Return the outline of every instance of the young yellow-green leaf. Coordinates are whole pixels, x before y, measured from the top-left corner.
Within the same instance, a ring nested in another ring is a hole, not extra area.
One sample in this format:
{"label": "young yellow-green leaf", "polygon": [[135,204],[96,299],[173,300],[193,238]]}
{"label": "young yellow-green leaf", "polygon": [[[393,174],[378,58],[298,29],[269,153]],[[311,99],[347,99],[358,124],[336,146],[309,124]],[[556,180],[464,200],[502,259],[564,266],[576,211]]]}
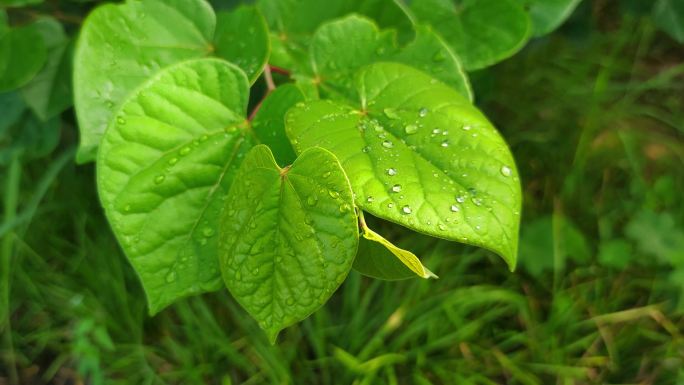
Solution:
{"label": "young yellow-green leaf", "polygon": [[154,314],[180,297],[218,289],[221,285],[217,254],[219,214],[242,157],[253,145],[251,137],[244,130],[249,88],[248,79],[239,68],[223,60],[206,58],[183,62],[161,71],[134,91],[122,105],[103,136],[97,163],[97,182],[101,200],[114,232],[141,280],[147,296],[150,314]]}
{"label": "young yellow-green leaf", "polygon": [[296,156],[288,139],[285,132],[285,124],[284,117],[286,112],[297,103],[304,101],[304,96],[298,87],[293,84],[286,84],[277,88],[264,99],[252,122],[252,130],[261,143],[268,145],[273,152],[277,163],[285,165],[291,164],[295,161]]}
{"label": "young yellow-green leaf", "polygon": [[[132,90],[164,67],[186,60],[212,55],[243,64],[251,80],[256,80],[268,55],[268,41],[263,20],[252,12],[241,8],[236,11],[237,15],[222,15],[217,29],[216,17],[210,5],[205,0],[129,0],[122,4],[107,4],[97,7],[85,20],[78,41],[74,58],[74,98],[80,133],[80,143],[77,160],[84,163],[93,160],[102,135],[113,113]],[[245,29],[239,37],[247,49],[237,49],[232,46],[238,36],[231,32],[233,26],[224,24],[236,22]]]}
{"label": "young yellow-green leaf", "polygon": [[220,231],[220,266],[225,284],[236,299],[259,324],[273,343],[280,330],[307,317],[324,303],[344,280],[351,268],[358,244],[358,229],[351,188],[339,162],[330,152],[320,148],[311,148],[301,153],[291,167],[279,168],[267,146],[258,144],[246,157],[230,190],[222,216]]}
{"label": "young yellow-green leaf", "polygon": [[466,70],[476,70],[492,65],[511,56],[523,47],[528,38],[531,31],[531,24],[528,16],[517,0],[412,0],[409,5],[418,22],[431,24],[445,39],[453,48],[462,61]]}
{"label": "young yellow-green leaf", "polygon": [[533,36],[542,36],[551,32],[560,26],[572,13],[582,0],[518,0],[518,2],[524,6],[530,17],[532,24]]}
{"label": "young yellow-green leaf", "polygon": [[356,77],[356,97],[345,102],[317,100],[290,110],[286,118],[286,131],[297,152],[316,145],[328,149],[340,159],[350,179],[358,206],[376,216],[398,223],[425,234],[484,247],[501,255],[512,270],[516,262],[521,200],[521,188],[513,158],[504,140],[488,120],[458,92],[419,70],[397,63],[378,63],[361,69]]}
{"label": "young yellow-green leaf", "polygon": [[66,35],[62,26],[56,19],[46,17],[36,20],[35,25],[42,36],[47,48],[47,62],[41,71],[27,84],[22,89],[22,93],[26,102],[39,118],[46,120],[57,115],[72,105],[72,73],[71,60],[73,51],[71,41]]}
{"label": "young yellow-green leaf", "polygon": [[354,261],[354,269],[365,275],[379,279],[392,280],[396,280],[405,279],[417,276],[423,278],[439,278],[423,265],[416,255],[409,251],[398,247],[374,231],[369,228],[362,221],[362,232],[363,238],[359,244],[359,251]]}
{"label": "young yellow-green leaf", "polygon": [[42,37],[35,23],[23,27],[7,29],[5,33],[0,35],[0,92],[11,90],[21,87],[28,82],[38,73],[45,63],[47,55],[46,47]]}
{"label": "young yellow-green leaf", "polygon": [[392,61],[401,62],[421,69],[455,88],[463,95],[472,101],[472,94],[468,80],[459,61],[447,45],[428,27],[417,27],[414,40],[401,49],[397,44],[394,31],[382,31],[369,19],[355,15],[323,24],[314,35],[309,49],[315,82],[321,90],[322,96],[332,97],[353,93],[353,75],[359,68],[378,61]]}

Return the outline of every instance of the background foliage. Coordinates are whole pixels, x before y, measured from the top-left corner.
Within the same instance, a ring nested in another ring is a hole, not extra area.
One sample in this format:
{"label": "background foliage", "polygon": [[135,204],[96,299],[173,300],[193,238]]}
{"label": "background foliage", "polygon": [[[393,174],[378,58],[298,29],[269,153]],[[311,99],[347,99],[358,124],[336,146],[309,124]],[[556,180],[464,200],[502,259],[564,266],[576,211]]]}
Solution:
{"label": "background foliage", "polygon": [[[563,28],[544,38],[531,40],[521,52],[497,65],[469,74],[477,102],[511,144],[523,183],[524,202],[518,271],[512,274],[491,253],[411,234],[382,222],[374,224],[400,246],[410,246],[441,279],[434,281],[381,282],[352,273],[328,304],[304,322],[285,331],[274,347],[225,291],[183,300],[153,318],[147,317],[143,290],[109,229],[97,200],[92,165],[76,166],[73,162],[78,137],[71,99],[71,54],[75,37],[93,2],[2,0],[5,11],[0,13],[0,89],[0,181],[3,213],[0,225],[2,358],[0,381],[8,383],[229,384],[233,383],[402,384],[594,384],[603,383],[678,384],[684,382],[684,219],[681,193],[684,189],[684,56],[680,1],[583,1]],[[22,65],[4,65],[19,49],[30,52]],[[217,10],[234,4],[215,2]]]}

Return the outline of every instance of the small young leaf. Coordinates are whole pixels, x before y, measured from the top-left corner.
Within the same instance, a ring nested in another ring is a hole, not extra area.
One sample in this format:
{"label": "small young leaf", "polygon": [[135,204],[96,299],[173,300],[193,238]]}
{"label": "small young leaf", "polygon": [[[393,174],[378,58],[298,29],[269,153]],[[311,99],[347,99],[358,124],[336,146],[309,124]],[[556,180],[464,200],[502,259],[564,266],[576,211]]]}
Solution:
{"label": "small young leaf", "polygon": [[[417,276],[423,278],[439,278],[424,266],[418,258],[412,252],[398,247],[363,224],[362,231],[363,237],[366,241],[360,242],[360,250],[354,262],[354,269],[365,275],[381,279],[392,280],[404,279]],[[382,246],[382,248],[375,247],[373,244]]]}
{"label": "small young leaf", "polygon": [[[81,137],[77,160],[83,162],[93,161],[102,135],[115,110],[133,89],[164,67],[184,60],[220,54],[222,58],[245,64],[252,80],[257,78],[268,53],[268,42],[262,19],[243,8],[237,9],[238,16],[224,15],[218,29],[221,36],[215,35],[216,17],[210,5],[204,0],[129,0],[123,4],[105,4],[95,9],[84,22],[74,57],[74,93],[76,110]],[[247,29],[241,37],[243,44],[251,49],[232,49],[231,26],[225,24],[237,21]],[[253,20],[254,33],[250,34],[248,25]]]}
{"label": "small young leaf", "polygon": [[582,0],[518,0],[519,3],[522,4],[529,14],[532,24],[532,32],[533,36],[537,37],[545,35],[551,32],[560,26],[572,13]]}
{"label": "small young leaf", "polygon": [[71,60],[72,46],[61,24],[53,18],[42,18],[35,21],[35,26],[42,36],[47,48],[47,63],[39,73],[26,85],[22,89],[22,93],[28,105],[40,119],[46,120],[62,112],[72,104],[71,78],[72,74]]}
{"label": "small young leaf", "polygon": [[304,101],[304,96],[297,86],[291,84],[287,84],[277,88],[269,95],[264,99],[252,122],[252,130],[261,143],[268,145],[272,150],[277,163],[280,164],[292,164],[296,157],[295,153],[290,144],[285,132],[285,126],[284,117],[286,112],[297,103]]}
{"label": "small young leaf", "polygon": [[47,55],[46,47],[42,37],[35,23],[23,27],[7,29],[5,33],[0,35],[0,92],[12,90],[20,87],[27,83],[38,73],[45,63]]}
{"label": "small young leaf", "polygon": [[307,148],[317,146],[328,149],[340,159],[352,183],[358,206],[374,215],[403,225],[422,233],[484,247],[500,254],[513,270],[516,261],[521,200],[521,189],[513,158],[503,139],[487,119],[458,92],[420,71],[398,63],[379,63],[363,68],[356,76],[356,97],[345,102],[313,101],[291,109],[286,118],[287,134],[298,153]]}
{"label": "small young leaf", "polygon": [[528,16],[521,5],[515,0],[465,0],[454,4],[454,0],[413,0],[410,4],[412,10],[419,22],[430,24],[434,29],[440,33],[453,48],[462,61],[466,70],[476,70],[492,65],[511,56],[523,47],[529,36],[531,28],[531,24]]}
{"label": "small young leaf", "polygon": [[352,192],[345,174],[336,158],[323,148],[312,148],[303,152],[291,167],[279,168],[267,146],[259,144],[247,155],[230,190],[222,216],[220,231],[220,266],[225,284],[236,299],[259,323],[273,343],[280,330],[307,317],[324,303],[345,279],[352,265],[358,242],[357,218],[353,207]]}
{"label": "small young leaf", "polygon": [[325,23],[316,31],[311,42],[310,53],[315,83],[321,90],[322,96],[333,97],[342,94],[353,93],[353,74],[362,67],[378,61],[389,61],[402,62],[421,69],[455,88],[463,95],[472,101],[472,92],[467,78],[459,61],[447,45],[428,27],[417,27],[414,40],[401,49],[397,44],[394,31],[380,31],[371,20],[356,15],[352,15],[345,18]]}
{"label": "small young leaf", "polygon": [[244,154],[252,147],[252,140],[244,128],[249,86],[245,74],[237,67],[223,60],[206,58],[183,62],[161,71],[131,94],[111,122],[103,138],[97,161],[97,181],[101,200],[114,232],[141,280],[147,296],[150,314],[154,314],[180,297],[221,288],[217,252],[219,215],[223,202]]}

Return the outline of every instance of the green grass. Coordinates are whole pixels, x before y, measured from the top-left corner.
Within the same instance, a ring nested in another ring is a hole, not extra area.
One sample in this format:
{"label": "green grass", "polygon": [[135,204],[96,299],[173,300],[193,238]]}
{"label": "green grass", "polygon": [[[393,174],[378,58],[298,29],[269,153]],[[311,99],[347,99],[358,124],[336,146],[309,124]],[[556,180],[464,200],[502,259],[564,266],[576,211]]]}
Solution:
{"label": "green grass", "polygon": [[147,317],[142,288],[116,243],[98,205],[92,166],[75,166],[71,161],[76,140],[71,111],[64,115],[61,145],[48,157],[28,162],[14,161],[0,172],[3,216],[0,226],[3,287],[0,383],[43,384],[541,384],[684,384],[684,319],[679,295],[684,289],[684,205],[680,197],[684,187],[684,57],[682,48],[655,30],[648,20],[626,17],[618,22],[610,10],[599,11],[588,6],[560,33],[536,42],[512,59],[474,77],[479,103],[512,145],[522,176],[525,198],[520,268],[511,274],[496,256],[476,249],[414,235],[386,223],[377,224],[397,242],[414,250],[441,279],[380,282],[352,273],[330,302],[303,323],[285,330],[274,347],[225,290],[184,300],[152,318]]}

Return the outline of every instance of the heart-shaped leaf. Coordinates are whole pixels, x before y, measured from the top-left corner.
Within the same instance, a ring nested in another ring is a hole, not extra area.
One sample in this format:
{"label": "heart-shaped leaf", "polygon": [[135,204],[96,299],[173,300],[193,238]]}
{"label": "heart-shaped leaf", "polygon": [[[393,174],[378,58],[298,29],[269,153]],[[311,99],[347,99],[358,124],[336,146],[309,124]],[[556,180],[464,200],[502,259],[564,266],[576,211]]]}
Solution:
{"label": "heart-shaped leaf", "polygon": [[11,90],[21,87],[28,82],[38,73],[45,63],[47,55],[45,44],[39,31],[35,23],[23,27],[6,29],[4,33],[0,35],[0,92]]}
{"label": "heart-shaped leaf", "polygon": [[417,28],[414,40],[401,49],[397,44],[394,31],[382,31],[369,19],[354,15],[323,24],[314,34],[310,47],[310,54],[313,71],[313,82],[321,91],[321,96],[335,98],[339,95],[347,95],[354,92],[352,84],[353,75],[359,68],[378,61],[389,61],[402,62],[421,69],[455,88],[463,95],[472,100],[472,92],[467,78],[458,59],[446,44],[431,29],[424,27]]}
{"label": "heart-shaped leaf", "polygon": [[247,134],[245,118],[249,88],[248,79],[239,68],[223,60],[207,58],[183,62],[161,71],[134,91],[122,105],[103,136],[97,163],[97,181],[101,200],[114,232],[141,280],[147,296],[150,314],[154,314],[180,297],[218,289],[221,285],[217,254],[219,213],[242,157],[253,146],[253,139]]}
{"label": "heart-shaped leaf", "polygon": [[476,70],[492,65],[511,56],[523,47],[529,36],[531,28],[530,21],[522,6],[515,0],[412,0],[410,6],[412,11],[419,22],[432,25],[446,40],[452,46],[467,70]]}
{"label": "heart-shaped leaf", "polygon": [[486,118],[459,93],[423,72],[398,63],[379,63],[361,69],[355,79],[356,98],[342,102],[317,100],[289,110],[286,120],[286,131],[297,153],[314,146],[326,148],[337,156],[349,176],[358,206],[374,215],[406,226],[422,233],[484,247],[502,255],[512,270],[516,261],[521,200],[521,189],[513,157],[501,136]]}
{"label": "heart-shaped leaf", "polygon": [[[131,91],[162,68],[184,60],[219,54],[224,59],[244,64],[249,78],[253,82],[261,71],[268,52],[267,33],[262,19],[254,12],[241,8],[235,11],[236,15],[221,15],[218,28],[216,17],[210,5],[204,0],[129,0],[123,4],[105,4],[95,9],[84,22],[77,45],[74,60],[74,98],[80,133],[80,144],[77,161],[84,162],[93,160],[102,135],[114,112]],[[236,23],[247,29],[241,34],[236,34],[231,23]],[[225,34],[217,35],[214,31]],[[242,44],[246,49],[239,49]]]}
{"label": "heart-shaped leaf", "polygon": [[243,163],[227,198],[220,229],[220,255],[222,275],[226,285],[234,297],[259,323],[273,343],[280,330],[307,317],[325,302],[345,279],[352,265],[358,242],[357,218],[353,206],[352,192],[341,165],[332,154],[322,148],[311,148],[303,152],[291,167],[279,168],[267,146],[258,145],[248,154]]}
{"label": "heart-shaped leaf", "polygon": [[291,164],[295,161],[296,156],[290,144],[285,132],[285,126],[284,117],[286,112],[294,105],[304,100],[304,96],[297,86],[292,84],[286,84],[277,88],[264,99],[252,121],[252,128],[254,133],[261,143],[268,145],[273,152],[277,163],[280,164]]}
{"label": "heart-shaped leaf", "polygon": [[518,0],[526,9],[530,17],[534,36],[542,36],[551,32],[560,26],[572,13],[582,0]]}

